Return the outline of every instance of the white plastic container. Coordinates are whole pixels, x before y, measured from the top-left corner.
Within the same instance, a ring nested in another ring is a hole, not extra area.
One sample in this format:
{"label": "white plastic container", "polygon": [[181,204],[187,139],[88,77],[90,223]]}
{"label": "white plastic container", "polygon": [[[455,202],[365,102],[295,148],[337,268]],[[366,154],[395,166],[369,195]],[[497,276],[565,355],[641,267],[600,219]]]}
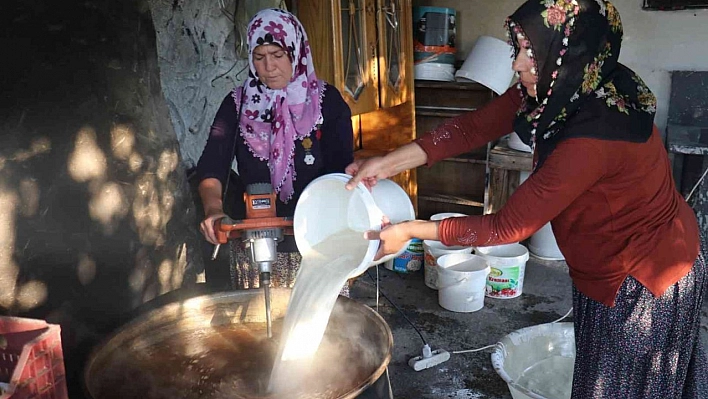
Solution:
{"label": "white plastic container", "polygon": [[[429,247],[426,251],[426,245],[424,241],[424,274],[425,284],[432,289],[437,289],[437,279],[438,281],[437,270],[438,267],[436,261],[438,257],[450,253],[471,253],[474,247],[469,247],[469,251],[464,247],[446,247],[438,241],[427,241]],[[438,221],[452,217],[465,217],[465,214],[452,212],[436,213],[430,217],[430,221]],[[465,250],[455,250],[458,248],[465,248]],[[451,251],[448,250],[452,248],[456,248]]]}
{"label": "white plastic container", "polygon": [[501,339],[491,354],[491,361],[494,369],[497,373],[507,384],[513,399],[569,399],[571,395],[573,372],[576,351],[575,346],[573,323],[564,322],[543,324],[520,329],[512,332]]}
{"label": "white plastic container", "polygon": [[[548,222],[530,237],[528,244],[530,253],[537,258],[545,260],[564,260],[565,258],[559,248],[554,234],[550,222]],[[520,185],[529,177],[530,173],[523,170],[520,174]]]}
{"label": "white plastic container", "polygon": [[489,267],[482,257],[472,254],[450,254],[441,256],[438,260],[438,298],[440,306],[448,310],[456,312],[473,312],[482,309],[484,305],[486,278],[490,271]]}
{"label": "white plastic container", "polygon": [[[322,176],[314,180],[305,188],[296,205],[293,223],[295,240],[300,252],[307,252],[314,246],[330,236],[347,229],[363,233],[369,230],[380,230],[384,213],[393,222],[398,222],[415,219],[414,210],[410,199],[402,188],[392,181],[380,180],[371,193],[361,182],[352,190],[346,190],[345,185],[352,177],[346,174],[335,173]],[[352,266],[352,272],[348,278],[356,277],[372,266],[382,263],[399,255],[407,248],[408,242],[395,254],[388,255],[378,260],[373,261],[380,244],[380,240],[370,240],[365,256],[359,264]]]}
{"label": "white plastic container", "polygon": [[531,254],[543,260],[563,260],[565,259],[557,244],[550,222],[545,224],[542,228],[532,235],[528,243]]}
{"label": "white plastic container", "polygon": [[401,273],[410,273],[420,270],[424,262],[424,252],[422,239],[414,238],[409,241],[409,244],[403,253],[395,258],[387,261],[383,264],[387,269]]}
{"label": "white plastic container", "polygon": [[471,80],[479,83],[489,88],[499,95],[503,94],[509,87],[514,76],[514,72],[512,68],[512,59],[513,49],[509,44],[502,40],[488,36],[480,36],[472,50],[465,60],[462,66],[455,74],[456,79],[461,80]]}
{"label": "white plastic container", "polygon": [[426,286],[433,289],[437,289],[438,273],[437,259],[443,255],[459,253],[464,254],[471,254],[474,247],[454,246],[446,246],[439,241],[429,240],[423,240],[424,260],[424,278]]}
{"label": "white plastic container", "polygon": [[486,292],[486,296],[493,298],[506,299],[516,298],[522,294],[523,285],[525,274],[525,265],[529,258],[529,253],[526,247],[518,243],[484,247],[477,247],[476,252],[485,259],[490,266],[491,270],[487,279]]}
{"label": "white plastic container", "polygon": [[448,212],[444,212],[446,213],[438,213],[431,216],[430,219],[432,221],[437,221],[445,219],[451,217],[463,217],[468,216],[468,215],[460,213]]}
{"label": "white plastic container", "polygon": [[443,81],[454,81],[455,77],[454,72],[455,72],[454,65],[443,63],[420,63],[414,65],[414,73],[415,79],[420,80]]}
{"label": "white plastic container", "polygon": [[398,184],[391,180],[387,179],[377,180],[377,184],[372,187],[371,193],[377,206],[385,216],[387,216],[392,224],[415,219],[415,213],[413,205],[408,195]]}
{"label": "white plastic container", "polygon": [[532,148],[523,142],[516,132],[509,133],[508,145],[509,147],[518,151],[526,152],[531,153],[533,152]]}

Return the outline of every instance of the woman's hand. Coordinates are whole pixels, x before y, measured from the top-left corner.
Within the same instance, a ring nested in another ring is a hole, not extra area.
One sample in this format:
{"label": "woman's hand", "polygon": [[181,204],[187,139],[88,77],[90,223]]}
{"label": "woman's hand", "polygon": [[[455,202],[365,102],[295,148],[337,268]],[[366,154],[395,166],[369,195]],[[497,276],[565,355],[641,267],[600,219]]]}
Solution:
{"label": "woman's hand", "polygon": [[374,186],[379,179],[384,179],[405,171],[422,165],[427,162],[427,155],[422,148],[417,143],[413,142],[396,149],[382,157],[374,157],[366,159],[360,159],[355,161],[345,168],[345,172],[354,177],[345,185],[348,190],[353,189],[360,181],[369,189]]}
{"label": "woman's hand", "polygon": [[371,157],[373,158],[361,159],[356,160],[345,168],[345,172],[353,177],[346,185],[347,190],[353,189],[359,182],[363,183],[370,191],[376,184],[379,179],[384,179],[390,176],[385,166],[384,157]]}
{"label": "woman's hand", "polygon": [[381,240],[379,248],[374,260],[378,260],[387,255],[396,253],[403,248],[412,237],[409,234],[406,224],[407,222],[391,225],[387,225],[380,231],[367,231],[365,234],[365,238],[369,240]]}
{"label": "woman's hand", "polygon": [[215,222],[220,219],[227,216],[223,211],[214,211],[207,216],[200,224],[200,230],[203,235],[208,242],[215,245],[219,244],[216,235],[215,226]]}
{"label": "woman's hand", "polygon": [[413,220],[391,225],[387,224],[387,220],[385,217],[382,231],[366,231],[365,238],[371,240],[380,240],[381,244],[374,260],[378,260],[387,255],[396,253],[404,247],[410,239],[415,238],[423,240],[439,240],[438,230],[439,222],[435,221]]}

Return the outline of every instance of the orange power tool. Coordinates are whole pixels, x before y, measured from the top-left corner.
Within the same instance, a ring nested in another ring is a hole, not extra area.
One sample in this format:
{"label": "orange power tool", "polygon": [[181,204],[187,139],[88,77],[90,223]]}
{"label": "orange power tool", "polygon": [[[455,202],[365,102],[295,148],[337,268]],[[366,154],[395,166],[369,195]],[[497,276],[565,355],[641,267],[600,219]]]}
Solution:
{"label": "orange power tool", "polygon": [[248,185],[244,194],[244,200],[246,207],[246,218],[242,220],[236,220],[226,217],[215,222],[215,231],[219,244],[215,248],[211,259],[215,259],[220,244],[226,244],[229,239],[235,239],[243,236],[245,242],[253,238],[271,238],[280,237],[276,241],[282,240],[283,234],[293,234],[293,221],[291,217],[277,217],[276,208],[276,195],[270,183],[256,183]]}
{"label": "orange power tool", "polygon": [[251,264],[258,266],[260,274],[260,285],[264,290],[266,305],[266,317],[268,338],[272,337],[271,326],[270,297],[270,275],[273,263],[277,258],[276,245],[283,240],[285,234],[293,234],[293,221],[291,217],[277,217],[276,208],[276,196],[270,183],[255,183],[247,186],[244,195],[244,199],[246,206],[246,218],[242,220],[235,220],[225,217],[215,222],[215,230],[218,242],[212,255],[212,260],[216,258],[220,245],[227,243],[229,239],[240,239],[246,244],[246,248],[250,249]]}

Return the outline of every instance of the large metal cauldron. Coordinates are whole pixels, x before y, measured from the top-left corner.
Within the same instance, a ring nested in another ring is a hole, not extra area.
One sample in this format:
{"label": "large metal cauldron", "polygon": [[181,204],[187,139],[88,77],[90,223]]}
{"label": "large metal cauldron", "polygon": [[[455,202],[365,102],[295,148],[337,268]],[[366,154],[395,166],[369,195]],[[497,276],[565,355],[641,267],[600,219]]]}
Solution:
{"label": "large metal cauldron", "polygon": [[[266,339],[263,294],[261,290],[235,291],[196,297],[185,301],[172,303],[146,313],[121,328],[94,351],[87,364],[84,375],[87,393],[94,399],[168,399],[182,398],[239,399],[272,398],[265,392],[277,347],[277,341],[291,291],[287,289],[271,290],[274,340]],[[382,376],[390,360],[393,341],[390,329],[383,319],[369,307],[339,296],[329,322],[325,336],[313,364],[299,378],[306,390],[287,395],[288,399],[302,398],[315,399],[356,398]]]}

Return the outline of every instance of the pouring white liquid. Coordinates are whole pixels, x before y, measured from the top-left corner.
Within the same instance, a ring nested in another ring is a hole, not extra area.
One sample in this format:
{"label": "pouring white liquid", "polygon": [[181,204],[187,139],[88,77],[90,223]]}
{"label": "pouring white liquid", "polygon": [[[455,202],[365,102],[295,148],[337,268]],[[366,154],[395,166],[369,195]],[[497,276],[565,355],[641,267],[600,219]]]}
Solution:
{"label": "pouring white liquid", "polygon": [[351,230],[344,230],[329,236],[306,253],[302,253],[302,263],[291,296],[283,325],[281,340],[271,376],[268,391],[272,393],[285,392],[292,390],[297,381],[298,372],[307,368],[321,342],[338,295],[348,276],[359,264],[366,254],[370,242],[363,237],[363,233]]}

